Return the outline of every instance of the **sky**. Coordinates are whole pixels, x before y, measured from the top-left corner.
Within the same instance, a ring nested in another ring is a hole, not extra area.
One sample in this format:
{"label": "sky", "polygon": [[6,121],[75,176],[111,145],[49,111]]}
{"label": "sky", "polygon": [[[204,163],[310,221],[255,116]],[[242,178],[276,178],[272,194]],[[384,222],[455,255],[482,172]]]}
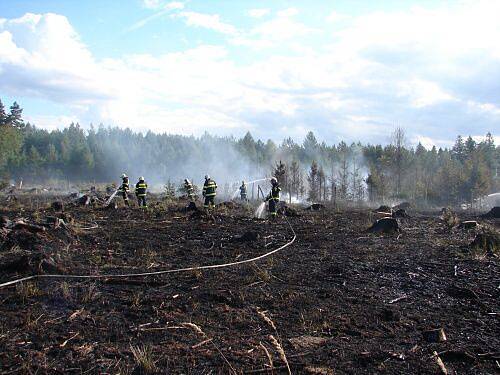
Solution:
{"label": "sky", "polygon": [[49,129],[61,128],[72,123],[127,127],[140,132],[151,131],[200,136],[205,132],[239,137],[249,131],[257,138],[279,142],[287,136],[300,141],[312,130],[318,139],[328,143],[360,141],[366,143],[387,143],[396,126],[404,129],[411,144],[447,146],[460,134],[480,137],[489,132],[500,138],[500,0],[455,1],[357,0],[218,0],[165,1],[161,0],[0,0],[0,97],[6,106],[17,100],[24,109],[24,118],[38,126]]}

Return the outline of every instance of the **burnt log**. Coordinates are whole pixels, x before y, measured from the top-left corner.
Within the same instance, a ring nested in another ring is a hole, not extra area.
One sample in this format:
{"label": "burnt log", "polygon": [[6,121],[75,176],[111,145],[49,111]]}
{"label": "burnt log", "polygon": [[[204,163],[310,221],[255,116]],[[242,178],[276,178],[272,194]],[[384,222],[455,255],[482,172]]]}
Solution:
{"label": "burnt log", "polygon": [[26,223],[22,220],[17,220],[14,224],[12,228],[15,230],[23,230],[34,233],[44,232],[47,229],[44,227],[39,225]]}
{"label": "burnt log", "polygon": [[401,231],[398,223],[396,219],[392,218],[384,218],[377,220],[368,230],[368,232],[373,233],[387,233],[389,234]]}

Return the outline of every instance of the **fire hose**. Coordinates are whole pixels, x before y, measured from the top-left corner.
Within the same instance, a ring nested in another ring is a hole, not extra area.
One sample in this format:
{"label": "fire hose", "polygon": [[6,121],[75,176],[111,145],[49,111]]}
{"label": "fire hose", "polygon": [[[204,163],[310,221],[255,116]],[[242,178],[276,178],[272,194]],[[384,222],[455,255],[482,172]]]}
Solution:
{"label": "fire hose", "polygon": [[125,278],[146,277],[166,274],[177,273],[201,270],[219,269],[237,266],[249,263],[253,263],[268,257],[281,251],[293,244],[296,239],[296,232],[286,216],[283,216],[293,235],[292,239],[283,245],[267,253],[249,259],[221,264],[208,265],[156,271],[139,273],[117,274],[76,275],[67,274],[38,274],[25,277],[6,282],[0,284],[0,289],[9,286],[17,284],[26,281],[41,279],[96,279],[119,278]]}

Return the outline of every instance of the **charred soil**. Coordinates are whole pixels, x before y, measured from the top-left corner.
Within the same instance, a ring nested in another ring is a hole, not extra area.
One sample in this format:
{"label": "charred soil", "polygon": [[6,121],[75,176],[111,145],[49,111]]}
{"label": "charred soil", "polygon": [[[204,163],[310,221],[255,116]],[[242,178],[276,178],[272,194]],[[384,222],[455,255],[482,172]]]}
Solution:
{"label": "charred soil", "polygon": [[[90,207],[63,207],[74,220],[71,224],[37,233],[21,230],[5,231],[0,240],[0,283],[36,273],[109,274],[144,272],[238,261],[266,253],[288,242],[292,236],[287,220],[296,231],[297,239],[293,245],[259,262],[217,270],[194,271],[144,278],[85,280],[39,279],[0,289],[0,372],[5,373],[225,373],[286,373],[288,365],[293,373],[391,373],[440,373],[437,354],[449,373],[483,374],[498,371],[500,359],[500,270],[497,256],[468,251],[477,231],[451,228],[438,215],[415,214],[398,220],[401,230],[392,234],[371,234],[366,231],[375,221],[370,210],[338,212],[328,208],[320,211],[303,211],[300,216],[267,220],[251,219],[243,207],[227,205],[212,215],[198,215],[153,203],[149,211],[120,207],[115,210],[101,210]],[[21,202],[17,208],[3,208],[0,215],[37,224],[56,214],[48,202],[35,209],[23,208]],[[498,230],[498,220],[478,217],[463,217]]]}

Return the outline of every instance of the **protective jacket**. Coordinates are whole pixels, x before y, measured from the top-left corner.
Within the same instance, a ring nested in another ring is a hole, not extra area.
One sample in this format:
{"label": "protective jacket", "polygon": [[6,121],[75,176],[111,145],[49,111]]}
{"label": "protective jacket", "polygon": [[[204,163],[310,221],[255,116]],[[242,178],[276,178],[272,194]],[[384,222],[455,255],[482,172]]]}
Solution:
{"label": "protective jacket", "polygon": [[195,196],[194,195],[194,189],[192,184],[190,183],[185,183],[185,188],[189,197]]}
{"label": "protective jacket", "polygon": [[128,192],[130,189],[129,183],[129,179],[128,178],[124,178],[122,181],[122,186],[121,184],[120,191],[123,192]]}
{"label": "protective jacket", "polygon": [[208,197],[214,197],[216,196],[216,192],[217,186],[216,182],[210,179],[209,179],[205,181],[203,188],[203,196]]}
{"label": "protective jacket", "polygon": [[240,189],[240,193],[242,196],[246,196],[247,192],[247,188],[246,185],[241,185],[239,189]]}
{"label": "protective jacket", "polygon": [[135,191],[136,196],[141,197],[142,197],[146,196],[147,188],[148,184],[144,181],[140,181],[136,184]]}
{"label": "protective jacket", "polygon": [[274,201],[278,202],[280,199],[280,195],[281,189],[279,185],[277,184],[275,185],[273,185],[271,190],[266,199],[266,201],[274,200]]}

